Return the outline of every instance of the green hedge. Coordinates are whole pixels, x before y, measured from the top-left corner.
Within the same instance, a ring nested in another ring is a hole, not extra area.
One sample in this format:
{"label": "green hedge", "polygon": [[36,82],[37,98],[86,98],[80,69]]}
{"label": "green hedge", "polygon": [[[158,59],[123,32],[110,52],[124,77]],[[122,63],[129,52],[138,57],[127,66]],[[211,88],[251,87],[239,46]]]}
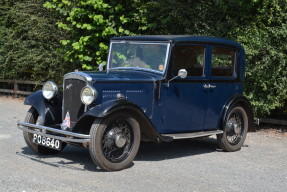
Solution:
{"label": "green hedge", "polygon": [[58,28],[55,23],[60,17],[59,15],[43,7],[44,0],[4,0],[0,2],[0,78],[13,79],[27,79],[31,80],[44,81],[48,79],[53,79],[56,81],[60,81],[63,74],[76,67],[82,67],[66,63],[62,57],[62,53],[57,51],[61,45],[59,41],[61,39],[66,38],[67,34],[66,32]]}
{"label": "green hedge", "polygon": [[181,34],[215,36],[236,40],[244,46],[247,56],[246,84],[245,93],[253,105],[256,115],[264,116],[274,109],[282,107],[287,98],[287,0],[216,0],[206,1],[196,0],[192,1],[164,0],[147,1],[143,0],[121,0],[117,1],[107,0],[45,0],[1,0],[0,5],[0,68],[0,78],[30,79],[36,80],[56,79],[60,82],[63,74],[74,69],[96,69],[98,64],[106,61],[109,39],[114,36],[144,34]]}

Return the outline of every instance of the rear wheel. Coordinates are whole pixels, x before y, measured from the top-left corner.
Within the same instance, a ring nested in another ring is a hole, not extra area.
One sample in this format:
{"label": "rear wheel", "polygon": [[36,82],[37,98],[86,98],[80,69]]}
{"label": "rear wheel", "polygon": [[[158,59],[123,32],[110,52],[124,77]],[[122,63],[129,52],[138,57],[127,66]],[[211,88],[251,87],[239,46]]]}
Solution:
{"label": "rear wheel", "polygon": [[[55,154],[60,152],[58,150],[54,150],[40,145],[35,144],[37,143],[32,142],[33,138],[33,135],[34,134],[23,131],[24,140],[31,149],[39,154],[46,155]],[[41,118],[35,108],[31,107],[28,111],[24,120],[24,122],[30,123],[32,124],[43,125],[43,122]],[[62,143],[62,147],[61,151],[66,145],[66,143]]]}
{"label": "rear wheel", "polygon": [[238,105],[233,107],[232,107],[228,113],[226,121],[224,127],[224,133],[219,135],[217,135],[218,142],[220,146],[224,151],[228,151],[230,152],[240,150],[246,138],[248,129],[248,116],[245,110],[242,106]]}
{"label": "rear wheel", "polygon": [[93,124],[90,131],[91,140],[89,145],[89,149],[91,157],[95,164],[101,168],[110,171],[117,171],[128,167],[134,159],[138,151],[140,143],[140,129],[138,121],[131,114],[127,112],[118,112],[114,114],[102,119],[96,119]]}

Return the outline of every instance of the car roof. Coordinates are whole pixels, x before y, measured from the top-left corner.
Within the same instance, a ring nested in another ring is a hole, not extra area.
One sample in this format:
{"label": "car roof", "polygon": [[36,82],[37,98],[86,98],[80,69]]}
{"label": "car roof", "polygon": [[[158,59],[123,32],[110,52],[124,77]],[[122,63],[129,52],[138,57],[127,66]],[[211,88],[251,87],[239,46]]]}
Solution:
{"label": "car roof", "polygon": [[112,41],[116,41],[121,40],[121,41],[125,40],[132,41],[169,41],[173,43],[188,42],[208,43],[219,44],[224,44],[233,46],[243,49],[243,48],[238,42],[231,40],[223,38],[214,37],[202,36],[179,35],[143,35],[141,36],[129,36],[115,37],[110,40]]}

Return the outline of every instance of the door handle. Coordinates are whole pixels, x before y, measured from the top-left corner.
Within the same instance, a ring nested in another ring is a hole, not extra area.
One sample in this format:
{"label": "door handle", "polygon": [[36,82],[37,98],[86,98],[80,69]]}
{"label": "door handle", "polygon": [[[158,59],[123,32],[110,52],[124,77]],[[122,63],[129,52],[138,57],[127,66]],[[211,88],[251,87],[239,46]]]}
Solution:
{"label": "door handle", "polygon": [[214,85],[208,84],[204,84],[203,86],[205,89],[216,88],[216,86]]}

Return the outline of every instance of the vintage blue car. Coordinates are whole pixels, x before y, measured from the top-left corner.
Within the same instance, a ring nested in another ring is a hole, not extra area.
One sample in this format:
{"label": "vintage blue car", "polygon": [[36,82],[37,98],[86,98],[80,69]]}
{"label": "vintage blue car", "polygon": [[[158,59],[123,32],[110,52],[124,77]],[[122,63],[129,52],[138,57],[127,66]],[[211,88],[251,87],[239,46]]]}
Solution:
{"label": "vintage blue car", "polygon": [[63,93],[59,92],[56,84],[50,81],[44,84],[42,90],[34,93],[27,98],[24,103],[31,106],[23,122],[18,122],[18,128],[23,129],[24,138],[28,146],[39,154],[52,154],[60,151],[68,144],[89,148],[91,157],[95,164],[101,168],[110,171],[120,170],[128,167],[136,156],[141,141],[169,142],[178,139],[184,139],[214,135],[217,135],[219,146],[225,151],[239,151],[245,140],[248,130],[253,129],[253,114],[251,106],[243,94],[243,87],[245,67],[245,51],[239,43],[225,39],[210,37],[188,36],[157,36],[132,36],[111,38],[106,70],[81,72],[77,71],[66,74],[63,81]]}

